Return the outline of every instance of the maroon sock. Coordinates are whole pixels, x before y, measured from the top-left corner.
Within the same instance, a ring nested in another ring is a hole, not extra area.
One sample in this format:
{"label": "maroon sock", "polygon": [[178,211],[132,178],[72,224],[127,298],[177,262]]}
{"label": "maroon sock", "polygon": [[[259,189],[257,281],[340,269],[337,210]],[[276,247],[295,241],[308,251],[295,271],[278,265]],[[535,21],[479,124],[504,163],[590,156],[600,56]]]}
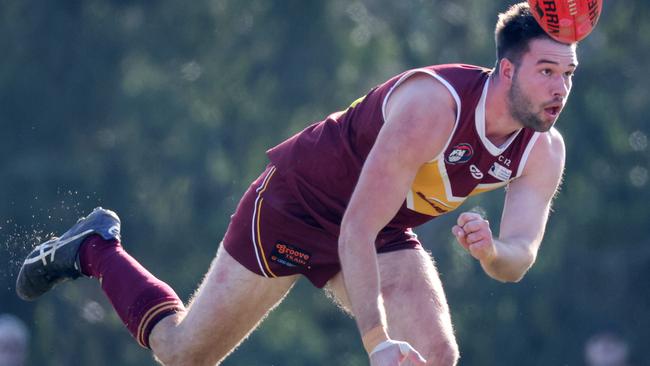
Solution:
{"label": "maroon sock", "polygon": [[170,286],[155,277],[126,252],[118,240],[105,240],[98,235],[90,235],[82,245],[79,252],[80,267],[83,274],[99,279],[101,286],[114,308],[125,325],[141,346],[149,348],[149,335],[154,326],[165,317],[185,309],[183,304]]}

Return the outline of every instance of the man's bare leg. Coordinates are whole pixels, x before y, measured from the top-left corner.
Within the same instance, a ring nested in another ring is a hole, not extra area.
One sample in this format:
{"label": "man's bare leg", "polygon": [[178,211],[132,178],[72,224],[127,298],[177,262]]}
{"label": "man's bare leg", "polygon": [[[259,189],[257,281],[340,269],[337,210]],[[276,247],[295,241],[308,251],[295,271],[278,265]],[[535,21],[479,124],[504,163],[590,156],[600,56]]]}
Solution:
{"label": "man's bare leg", "polygon": [[[378,259],[381,281],[381,290],[387,318],[388,332],[391,338],[408,342],[426,358],[428,365],[443,366],[455,365],[459,357],[458,347],[453,332],[450,314],[440,279],[431,257],[423,250],[414,250],[410,249],[378,254]],[[335,296],[340,305],[347,309],[351,309],[340,272],[328,284],[328,288]]]}
{"label": "man's bare leg", "polygon": [[297,276],[273,278],[266,278],[250,272],[230,256],[222,246],[188,307],[187,311],[170,316],[160,321],[153,329],[149,341],[157,360],[167,366],[191,365],[196,366],[218,364],[244,339],[285,296],[296,281]]}

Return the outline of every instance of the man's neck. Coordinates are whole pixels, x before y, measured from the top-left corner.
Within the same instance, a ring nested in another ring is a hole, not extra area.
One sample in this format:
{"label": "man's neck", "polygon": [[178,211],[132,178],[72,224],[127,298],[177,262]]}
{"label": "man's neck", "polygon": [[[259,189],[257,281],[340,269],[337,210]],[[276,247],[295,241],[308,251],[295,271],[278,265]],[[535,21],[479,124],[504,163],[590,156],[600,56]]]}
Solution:
{"label": "man's neck", "polygon": [[500,146],[507,141],[511,135],[521,129],[521,125],[513,119],[509,111],[508,104],[508,90],[504,84],[492,73],[488,79],[489,84],[486,100],[485,132],[486,138],[496,146]]}

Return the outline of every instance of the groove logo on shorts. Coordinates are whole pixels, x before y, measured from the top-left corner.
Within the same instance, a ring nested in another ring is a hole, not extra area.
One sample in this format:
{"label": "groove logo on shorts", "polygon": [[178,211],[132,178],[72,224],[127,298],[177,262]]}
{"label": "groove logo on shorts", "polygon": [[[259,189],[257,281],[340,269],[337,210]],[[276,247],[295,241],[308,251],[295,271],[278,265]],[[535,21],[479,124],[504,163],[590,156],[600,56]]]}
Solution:
{"label": "groove logo on shorts", "polygon": [[296,266],[305,267],[310,269],[309,262],[311,258],[311,254],[307,252],[302,249],[296,247],[282,242],[277,242],[273,248],[271,255],[271,260],[288,267],[298,267]]}
{"label": "groove logo on shorts", "polygon": [[467,162],[473,155],[473,150],[472,146],[466,143],[462,143],[453,147],[452,151],[446,156],[445,161],[449,164],[458,164]]}

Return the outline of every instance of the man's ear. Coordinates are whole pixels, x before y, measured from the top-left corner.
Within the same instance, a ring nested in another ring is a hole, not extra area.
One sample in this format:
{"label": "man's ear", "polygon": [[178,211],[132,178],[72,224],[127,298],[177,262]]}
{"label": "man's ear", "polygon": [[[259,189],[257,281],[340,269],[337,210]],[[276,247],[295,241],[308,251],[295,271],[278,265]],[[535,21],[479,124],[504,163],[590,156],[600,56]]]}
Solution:
{"label": "man's ear", "polygon": [[500,60],[499,65],[499,79],[505,81],[509,84],[511,83],[514,77],[516,65],[507,58],[504,57]]}

